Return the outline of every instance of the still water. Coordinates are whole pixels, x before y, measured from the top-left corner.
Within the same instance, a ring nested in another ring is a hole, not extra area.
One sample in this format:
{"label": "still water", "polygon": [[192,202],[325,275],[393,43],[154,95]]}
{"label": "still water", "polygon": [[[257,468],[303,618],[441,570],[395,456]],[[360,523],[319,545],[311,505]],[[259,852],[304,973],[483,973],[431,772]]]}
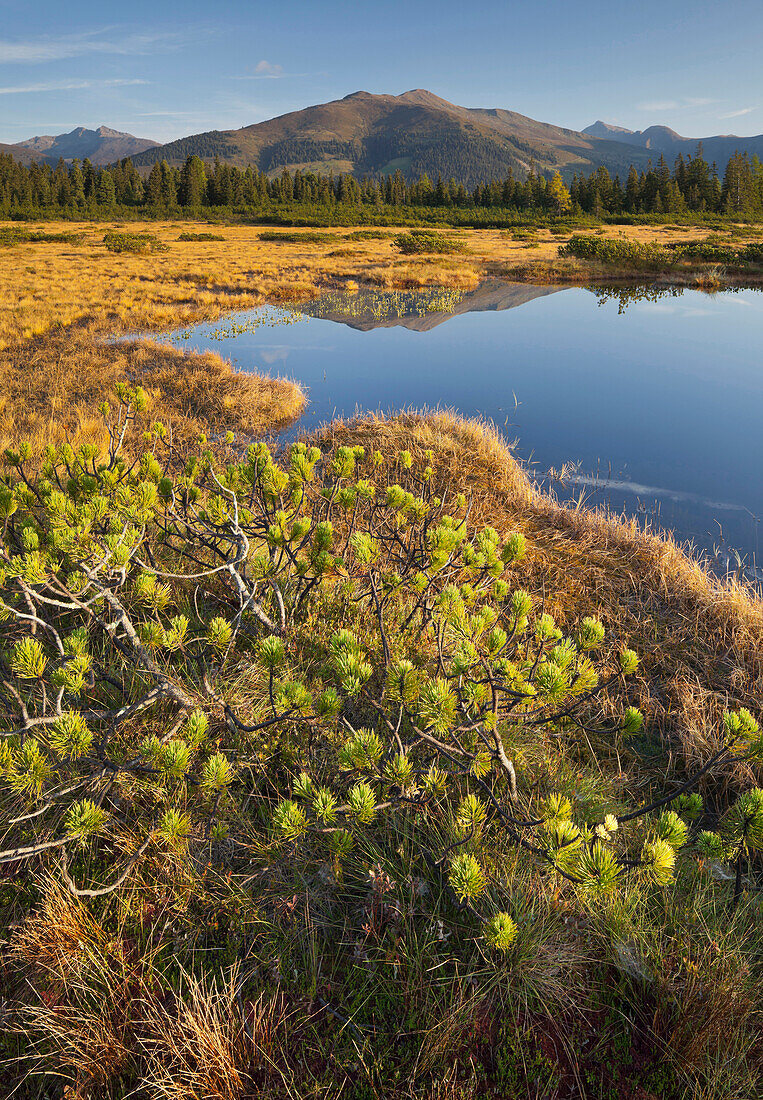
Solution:
{"label": "still water", "polygon": [[211,349],[230,359],[238,370],[293,377],[309,392],[306,414],[289,434],[356,411],[446,407],[493,420],[540,481],[566,465],[567,477],[551,484],[563,499],[575,499],[582,491],[589,502],[640,516],[714,556],[720,570],[737,565],[736,550],[751,570],[763,563],[758,552],[759,517],[763,515],[763,292],[754,289],[717,293],[534,286],[490,281],[470,292],[451,291],[334,293],[295,309],[266,308],[173,334],[170,338],[191,349]]}

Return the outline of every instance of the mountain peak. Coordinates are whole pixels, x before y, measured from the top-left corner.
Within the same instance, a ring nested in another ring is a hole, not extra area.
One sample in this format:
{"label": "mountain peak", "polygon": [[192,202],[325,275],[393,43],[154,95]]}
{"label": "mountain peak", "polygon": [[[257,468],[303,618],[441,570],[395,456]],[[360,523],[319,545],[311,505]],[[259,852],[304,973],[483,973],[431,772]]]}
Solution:
{"label": "mountain peak", "polygon": [[416,89],[412,89],[396,97],[398,100],[418,105],[453,108],[453,104],[432,92],[421,88]]}
{"label": "mountain peak", "polygon": [[601,120],[597,121],[580,131],[589,136],[605,138],[609,137],[613,134],[622,134],[629,135],[635,133],[632,130],[612,124],[607,123]]}
{"label": "mountain peak", "polygon": [[688,140],[680,135],[672,129],[664,125],[654,125],[640,132],[641,139],[668,139],[672,141],[684,141]]}
{"label": "mountain peak", "polygon": [[365,90],[359,90],[349,94],[338,102],[345,102],[355,100],[366,100],[382,102],[393,100],[409,104],[434,106],[441,108],[446,107],[451,109],[454,105],[424,88],[418,88],[409,90],[398,95],[394,95],[371,93]]}

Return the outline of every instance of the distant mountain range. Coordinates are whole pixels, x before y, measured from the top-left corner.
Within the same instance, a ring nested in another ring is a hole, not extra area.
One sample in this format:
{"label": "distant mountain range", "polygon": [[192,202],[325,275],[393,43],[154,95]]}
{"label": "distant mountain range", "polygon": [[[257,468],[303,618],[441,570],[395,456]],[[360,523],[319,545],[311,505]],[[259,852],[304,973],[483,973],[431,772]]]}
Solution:
{"label": "distant mountain range", "polygon": [[62,158],[66,161],[89,158],[94,165],[104,165],[113,163],[126,157],[132,157],[158,145],[155,141],[114,130],[101,125],[97,130],[90,130],[80,126],[67,134],[38,136],[15,144],[0,147],[0,151],[9,153],[26,164],[33,161],[55,164]]}
{"label": "distant mountain range", "polygon": [[575,172],[589,173],[602,165],[612,174],[626,175],[631,163],[640,170],[663,153],[670,164],[679,153],[692,156],[701,140],[706,160],[717,162],[721,172],[736,149],[763,157],[763,135],[745,138],[728,135],[687,139],[666,127],[654,126],[639,132],[598,121],[580,132],[544,123],[509,110],[464,108],[419,88],[400,95],[375,95],[364,91],[239,129],[209,131],[162,144],[101,126],[97,131],[80,128],[64,135],[36,137],[14,145],[0,145],[0,152],[9,152],[24,163],[89,157],[94,164],[109,164],[128,156],[144,172],[161,159],[179,167],[190,154],[239,166],[253,165],[273,176],[286,168],[293,170],[380,175],[400,171],[407,176],[453,177],[469,186],[506,175],[509,168],[522,177],[533,162],[543,173],[558,169],[568,181]]}
{"label": "distant mountain range", "polygon": [[633,131],[598,120],[581,132],[595,138],[641,147],[657,155],[663,154],[670,164],[680,153],[686,156],[695,154],[698,144],[702,144],[704,158],[709,162],[716,161],[720,169],[724,168],[729,158],[737,151],[747,152],[751,157],[757,155],[763,158],[763,135],[744,137],[733,135],[721,135],[699,138],[683,137],[668,127],[659,125],[652,126],[642,131]]}

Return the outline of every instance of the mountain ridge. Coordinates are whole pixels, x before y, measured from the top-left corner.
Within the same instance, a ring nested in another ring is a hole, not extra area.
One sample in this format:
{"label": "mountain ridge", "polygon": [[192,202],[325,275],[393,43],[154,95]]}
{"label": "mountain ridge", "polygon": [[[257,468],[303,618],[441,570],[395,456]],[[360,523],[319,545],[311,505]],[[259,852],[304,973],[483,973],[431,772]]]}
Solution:
{"label": "mountain ridge", "polygon": [[151,139],[143,138],[102,125],[95,130],[80,126],[67,133],[56,135],[38,135],[5,148],[14,155],[51,164],[56,164],[60,158],[66,161],[89,158],[94,165],[105,165],[143,152],[159,144]]}
{"label": "mountain ridge", "polygon": [[468,185],[506,175],[509,169],[524,176],[533,161],[543,171],[561,170],[568,178],[576,170],[589,172],[603,163],[611,171],[626,171],[632,160],[645,166],[649,155],[637,146],[626,150],[620,142],[604,141],[502,108],[468,108],[452,103],[421,87],[398,95],[369,93],[361,89],[337,100],[311,106],[234,130],[215,130],[189,136],[145,151],[133,158],[136,165],[145,168],[162,159],[180,166],[190,154],[242,166],[252,164],[271,175],[286,169],[351,172],[358,176],[392,173],[398,168],[409,177],[421,175],[452,177]]}
{"label": "mountain ridge", "polygon": [[144,174],[159,160],[181,167],[190,154],[243,167],[252,164],[272,177],[285,169],[378,176],[400,171],[410,179],[422,175],[452,177],[469,186],[504,176],[511,170],[523,177],[533,163],[546,175],[558,169],[568,182],[575,172],[589,173],[602,166],[623,176],[632,164],[640,171],[661,154],[671,162],[680,154],[693,156],[701,142],[706,159],[717,162],[721,171],[736,150],[763,157],[763,134],[746,138],[735,135],[717,135],[707,138],[687,138],[660,124],[636,131],[600,120],[579,131],[540,121],[502,107],[475,108],[459,106],[426,89],[416,87],[398,95],[357,90],[337,100],[316,104],[237,129],[205,131],[162,144],[102,125],[93,131],[81,126],[63,135],[38,135],[18,143],[0,145],[0,153],[10,153],[24,165],[37,160],[47,164],[89,158],[94,165],[105,165],[130,157]]}
{"label": "mountain ridge", "polygon": [[664,125],[653,125],[642,131],[634,131],[598,120],[580,132],[592,137],[601,139],[606,135],[608,140],[646,149],[652,152],[674,158],[680,154],[692,157],[701,143],[705,159],[717,162],[722,167],[735,152],[746,152],[751,156],[763,157],[763,135],[744,137],[732,134],[693,138],[689,138]]}

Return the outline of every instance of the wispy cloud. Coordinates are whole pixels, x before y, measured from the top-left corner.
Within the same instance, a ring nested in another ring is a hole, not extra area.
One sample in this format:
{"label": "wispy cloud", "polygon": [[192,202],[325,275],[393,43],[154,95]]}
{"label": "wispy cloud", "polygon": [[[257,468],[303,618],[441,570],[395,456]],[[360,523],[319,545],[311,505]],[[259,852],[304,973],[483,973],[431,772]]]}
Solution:
{"label": "wispy cloud", "polygon": [[145,111],[136,112],[139,117],[178,117],[182,118],[189,117],[197,117],[197,112],[162,109],[161,110]]}
{"label": "wispy cloud", "polygon": [[139,85],[145,85],[151,82],[140,79],[111,79],[109,80],[80,80],[41,82],[41,83],[0,87],[0,95],[9,95],[35,93],[42,93],[58,91],[73,91],[97,88],[115,87]]}
{"label": "wispy cloud", "polygon": [[278,64],[274,64],[264,59],[257,63],[253,76],[255,77],[275,79],[283,77],[285,74],[282,66]]}
{"label": "wispy cloud", "polygon": [[175,48],[185,42],[186,32],[118,33],[119,28],[109,27],[82,33],[54,36],[44,36],[23,40],[0,39],[0,64],[20,63],[25,64],[43,63],[95,54],[137,55],[150,53],[158,49]]}
{"label": "wispy cloud", "polygon": [[661,101],[654,101],[644,102],[637,104],[637,109],[645,111],[664,111],[678,109],[679,105],[677,101],[673,100],[663,100]]}
{"label": "wispy cloud", "polygon": [[231,79],[238,80],[250,80],[296,78],[301,78],[311,76],[322,76],[326,73],[294,73],[285,71],[282,65],[270,62],[264,59],[259,61],[251,72],[230,77]]}
{"label": "wispy cloud", "polygon": [[713,99],[705,97],[682,97],[682,98],[651,101],[643,102],[636,105],[638,110],[655,112],[676,111],[695,109],[711,105],[717,101]]}
{"label": "wispy cloud", "polygon": [[757,110],[757,107],[748,107],[721,114],[717,117],[721,119],[731,119],[747,115]]}

